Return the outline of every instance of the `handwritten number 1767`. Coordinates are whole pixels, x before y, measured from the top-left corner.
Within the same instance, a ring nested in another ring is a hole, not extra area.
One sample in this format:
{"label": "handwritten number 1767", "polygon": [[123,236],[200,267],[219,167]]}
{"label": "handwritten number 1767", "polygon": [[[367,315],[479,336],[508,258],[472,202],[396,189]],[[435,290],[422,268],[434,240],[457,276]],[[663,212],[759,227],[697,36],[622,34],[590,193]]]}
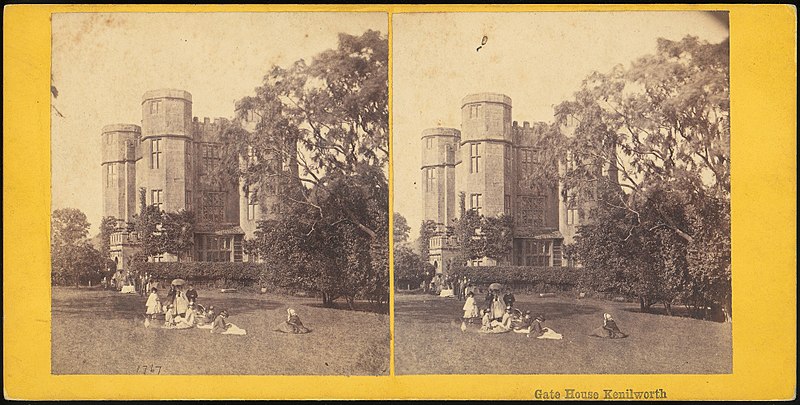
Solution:
{"label": "handwritten number 1767", "polygon": [[137,369],[136,373],[139,374],[160,374],[162,366],[158,365],[141,365],[137,367]]}

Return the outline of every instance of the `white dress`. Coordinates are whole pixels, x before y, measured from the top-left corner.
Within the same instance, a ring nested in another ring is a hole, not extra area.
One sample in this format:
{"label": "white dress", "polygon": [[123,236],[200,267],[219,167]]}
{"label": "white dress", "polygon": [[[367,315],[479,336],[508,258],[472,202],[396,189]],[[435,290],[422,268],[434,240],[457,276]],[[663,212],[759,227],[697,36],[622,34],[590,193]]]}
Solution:
{"label": "white dress", "polygon": [[463,318],[474,318],[479,317],[478,308],[476,303],[474,297],[467,297],[466,301],[463,307],[464,313]]}
{"label": "white dress", "polygon": [[157,314],[161,313],[161,304],[158,295],[154,293],[151,293],[148,298],[146,305],[146,314]]}

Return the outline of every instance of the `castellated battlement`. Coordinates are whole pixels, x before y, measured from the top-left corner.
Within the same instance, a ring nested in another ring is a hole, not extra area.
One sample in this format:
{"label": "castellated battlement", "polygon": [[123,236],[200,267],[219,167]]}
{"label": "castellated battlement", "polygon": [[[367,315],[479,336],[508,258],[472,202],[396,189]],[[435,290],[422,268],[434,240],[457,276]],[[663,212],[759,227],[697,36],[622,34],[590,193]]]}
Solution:
{"label": "castellated battlement", "polygon": [[175,89],[159,89],[145,92],[142,98],[142,140],[155,137],[173,137],[192,138],[192,95],[187,91]]}
{"label": "castellated battlement", "polygon": [[511,108],[512,102],[511,98],[506,95],[498,93],[477,93],[475,94],[470,94],[466,96],[462,99],[462,108],[468,104],[477,103],[495,103],[504,104]]}
{"label": "castellated battlement", "polygon": [[199,117],[193,117],[193,139],[197,142],[222,142],[219,138],[220,132],[224,119],[219,117],[212,119],[208,117],[204,117],[202,121],[200,121]]}
{"label": "castellated battlement", "polygon": [[103,127],[101,134],[101,149],[102,157],[101,164],[115,162],[134,161],[136,157],[135,150],[141,135],[141,129],[138,125],[130,124],[111,124]]}
{"label": "castellated battlement", "polygon": [[460,139],[461,131],[455,128],[439,127],[424,129],[421,136],[423,145],[422,154],[422,166],[456,165],[456,152]]}
{"label": "castellated battlement", "polygon": [[461,131],[457,129],[453,128],[441,127],[437,127],[433,128],[429,128],[422,131],[421,137],[424,138],[430,136],[441,136],[460,137]]}
{"label": "castellated battlement", "polygon": [[462,111],[461,140],[462,145],[469,142],[494,142],[509,143],[513,142],[512,127],[512,103],[511,98],[503,94],[495,93],[479,93],[465,96],[462,100],[461,113]]}
{"label": "castellated battlement", "polygon": [[116,132],[131,132],[139,134],[141,133],[141,127],[137,125],[133,124],[111,124],[103,127],[102,130],[102,134],[107,135],[105,134],[110,134]]}
{"label": "castellated battlement", "polygon": [[181,99],[189,102],[190,104],[192,101],[192,94],[184,90],[176,89],[157,89],[145,92],[142,98],[142,105],[149,100],[169,98],[174,99]]}

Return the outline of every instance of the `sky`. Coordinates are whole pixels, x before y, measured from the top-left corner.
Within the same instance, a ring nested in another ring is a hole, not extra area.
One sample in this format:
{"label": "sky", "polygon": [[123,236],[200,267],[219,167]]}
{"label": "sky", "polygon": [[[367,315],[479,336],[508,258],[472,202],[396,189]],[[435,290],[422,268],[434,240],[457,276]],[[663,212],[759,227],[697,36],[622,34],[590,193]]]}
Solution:
{"label": "sky", "polygon": [[[594,71],[606,72],[618,64],[628,65],[638,57],[655,53],[658,37],[677,41],[690,34],[716,44],[729,36],[727,13],[689,12],[541,12],[537,13],[417,13],[393,15],[393,100],[393,209],[405,217],[412,229],[411,239],[417,238],[422,217],[421,190],[419,186],[421,153],[421,133],[424,129],[439,126],[460,128],[460,101],[466,94],[488,92],[507,94],[512,100],[512,121],[553,121],[553,106],[568,99],[580,86],[582,80]],[[476,51],[485,35],[487,43]]]}
{"label": "sky", "polygon": [[59,94],[53,101],[54,106],[64,117],[52,114],[52,210],[69,207],[82,210],[91,224],[90,235],[97,234],[102,215],[101,128],[107,124],[124,123],[141,125],[141,98],[145,91],[162,88],[184,89],[192,94],[194,117],[232,117],[235,100],[253,94],[271,65],[288,66],[299,58],[310,59],[323,50],[336,48],[340,31],[357,36],[370,28],[387,34],[389,21],[385,13],[86,13],[53,14],[52,23],[52,77]]}

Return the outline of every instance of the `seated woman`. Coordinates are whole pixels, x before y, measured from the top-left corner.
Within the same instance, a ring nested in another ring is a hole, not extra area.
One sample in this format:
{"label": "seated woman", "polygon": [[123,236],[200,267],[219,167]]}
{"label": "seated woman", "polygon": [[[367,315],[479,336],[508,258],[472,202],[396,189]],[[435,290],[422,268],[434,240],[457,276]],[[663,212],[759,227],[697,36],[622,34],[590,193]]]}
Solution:
{"label": "seated woman", "polygon": [[240,335],[246,335],[246,331],[240,328],[233,324],[226,321],[228,314],[227,310],[223,309],[219,313],[216,317],[213,323],[211,332],[217,334]]}
{"label": "seated woman", "polygon": [[506,331],[510,331],[512,328],[512,318],[511,314],[512,308],[508,306],[505,312],[499,321],[496,320],[492,321],[493,328],[498,328],[498,330]]}
{"label": "seated woman", "polygon": [[492,327],[491,313],[490,309],[484,309],[481,324],[481,329],[479,329],[483,332],[486,332],[491,331]]}
{"label": "seated woman", "polygon": [[545,327],[541,324],[545,321],[544,315],[537,315],[529,330],[527,337],[534,337],[540,339],[551,339],[558,340],[562,339],[562,335],[558,333],[547,327]]}
{"label": "seated woman", "polygon": [[287,312],[287,320],[278,325],[275,330],[281,332],[285,333],[300,334],[308,333],[311,331],[304,326],[299,317],[294,309],[288,307]]}
{"label": "seated woman", "polygon": [[202,323],[206,324],[210,324],[213,323],[214,319],[215,319],[217,314],[214,306],[213,305],[208,307],[208,308],[203,316]]}
{"label": "seated woman", "polygon": [[609,313],[604,313],[603,325],[597,328],[590,333],[590,336],[615,339],[616,338],[624,338],[628,336],[628,335],[621,332],[616,323],[612,317]]}
{"label": "seated woman", "polygon": [[175,315],[174,304],[170,304],[166,306],[165,311],[165,322],[163,327],[166,328],[173,328],[175,325]]}
{"label": "seated woman", "polygon": [[194,327],[196,321],[195,308],[194,303],[190,303],[187,308],[185,314],[182,316],[177,316],[175,319],[176,324],[175,327],[177,329],[186,329]]}
{"label": "seated woman", "polygon": [[517,333],[530,333],[530,329],[534,321],[535,320],[531,317],[531,313],[529,310],[524,313],[523,317],[518,320],[512,321],[512,329]]}

